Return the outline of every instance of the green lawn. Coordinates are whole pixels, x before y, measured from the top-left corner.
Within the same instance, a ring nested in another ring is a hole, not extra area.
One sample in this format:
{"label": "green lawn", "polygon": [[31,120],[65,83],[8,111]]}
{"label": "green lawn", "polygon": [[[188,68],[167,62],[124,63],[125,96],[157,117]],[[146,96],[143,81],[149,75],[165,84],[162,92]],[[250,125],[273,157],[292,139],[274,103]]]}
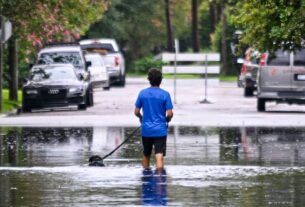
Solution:
{"label": "green lawn", "polygon": [[6,89],[4,89],[3,92],[3,108],[2,113],[8,112],[9,111],[15,108],[17,108],[22,105],[22,93],[19,89],[18,94],[18,100],[19,98],[18,102],[10,101],[8,99],[9,95],[9,91]]}
{"label": "green lawn", "polygon": [[226,76],[220,75],[222,76],[219,76],[220,81],[231,81],[229,82],[237,81],[237,76]]}
{"label": "green lawn", "polygon": [[[176,74],[176,78],[179,79],[200,79],[204,78],[204,76],[199,74]],[[215,75],[209,75],[209,77],[218,77],[220,81],[228,81],[232,82],[237,81],[237,76],[233,76]],[[130,73],[126,75],[129,77],[147,77],[147,74],[140,74],[134,73]],[[163,74],[164,78],[169,79],[174,79],[174,75],[172,74]]]}

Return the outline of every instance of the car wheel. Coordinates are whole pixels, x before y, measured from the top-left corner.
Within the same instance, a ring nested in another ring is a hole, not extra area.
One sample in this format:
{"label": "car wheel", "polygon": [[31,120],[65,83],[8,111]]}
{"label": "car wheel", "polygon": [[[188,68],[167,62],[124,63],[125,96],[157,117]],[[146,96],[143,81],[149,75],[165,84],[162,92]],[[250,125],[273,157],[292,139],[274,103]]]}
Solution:
{"label": "car wheel", "polygon": [[90,106],[94,106],[94,98],[93,89],[91,89],[90,98]]}
{"label": "car wheel", "polygon": [[245,87],[244,90],[244,95],[245,97],[249,97],[253,96],[253,88],[249,87]]}
{"label": "car wheel", "polygon": [[126,82],[126,75],[125,74],[121,74],[119,77],[119,86],[120,86],[124,87]]}
{"label": "car wheel", "polygon": [[266,100],[261,98],[258,98],[257,101],[257,110],[260,112],[262,112],[266,110],[266,105],[265,107],[266,103]]}
{"label": "car wheel", "polygon": [[91,86],[87,91],[86,96],[86,105],[89,106],[93,106],[94,105],[93,94],[93,90]]}
{"label": "car wheel", "polygon": [[79,110],[86,110],[87,109],[87,105],[85,104],[79,104],[78,107]]}
{"label": "car wheel", "polygon": [[22,109],[23,114],[24,113],[31,112],[31,108],[26,106],[23,106]]}

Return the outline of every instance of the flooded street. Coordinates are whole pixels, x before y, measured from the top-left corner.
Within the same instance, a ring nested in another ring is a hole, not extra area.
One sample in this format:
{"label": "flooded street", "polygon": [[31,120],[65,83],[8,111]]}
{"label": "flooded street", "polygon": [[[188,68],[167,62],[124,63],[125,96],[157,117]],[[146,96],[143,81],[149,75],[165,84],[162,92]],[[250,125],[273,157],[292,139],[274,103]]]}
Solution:
{"label": "flooded street", "polygon": [[125,145],[114,154],[105,160],[106,167],[88,167],[88,158],[92,155],[105,155],[121,143],[136,128],[110,127],[61,128],[9,127],[0,129],[0,206],[131,206],[154,205],[185,206],[304,206],[305,180],[305,128],[297,128],[229,127],[225,128],[205,127],[180,127],[176,126],[169,129],[166,163],[166,171],[158,172],[151,170],[143,171],[140,164],[141,154],[141,145],[139,133],[135,134]]}

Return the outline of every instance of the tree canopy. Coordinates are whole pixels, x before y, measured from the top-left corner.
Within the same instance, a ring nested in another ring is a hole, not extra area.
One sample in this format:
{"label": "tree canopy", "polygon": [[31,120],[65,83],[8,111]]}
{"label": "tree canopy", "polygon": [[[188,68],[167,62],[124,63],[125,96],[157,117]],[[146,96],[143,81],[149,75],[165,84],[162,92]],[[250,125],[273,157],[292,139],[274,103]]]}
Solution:
{"label": "tree canopy", "polygon": [[35,51],[35,48],[39,48],[46,43],[71,38],[78,39],[80,35],[85,33],[92,23],[95,22],[101,18],[103,13],[106,9],[110,0],[30,0],[1,0],[2,15],[9,19],[14,24],[14,32],[20,41],[21,52],[25,52],[29,53]]}
{"label": "tree canopy", "polygon": [[268,50],[273,51],[279,48],[294,50],[299,48],[304,44],[305,24],[305,0],[290,0],[292,1],[280,0],[276,1],[272,0],[242,0],[237,3],[234,11],[236,15],[234,19],[238,26],[244,30],[241,41],[245,44],[251,45],[263,51]]}

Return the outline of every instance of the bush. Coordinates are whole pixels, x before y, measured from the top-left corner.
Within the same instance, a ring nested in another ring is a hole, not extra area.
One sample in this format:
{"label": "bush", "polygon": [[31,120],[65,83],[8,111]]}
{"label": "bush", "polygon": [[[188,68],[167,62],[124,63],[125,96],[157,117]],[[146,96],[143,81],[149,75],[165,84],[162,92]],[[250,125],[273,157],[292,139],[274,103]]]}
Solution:
{"label": "bush", "polygon": [[134,62],[134,72],[140,74],[147,74],[148,70],[151,68],[161,68],[163,63],[162,60],[156,60],[152,54]]}

